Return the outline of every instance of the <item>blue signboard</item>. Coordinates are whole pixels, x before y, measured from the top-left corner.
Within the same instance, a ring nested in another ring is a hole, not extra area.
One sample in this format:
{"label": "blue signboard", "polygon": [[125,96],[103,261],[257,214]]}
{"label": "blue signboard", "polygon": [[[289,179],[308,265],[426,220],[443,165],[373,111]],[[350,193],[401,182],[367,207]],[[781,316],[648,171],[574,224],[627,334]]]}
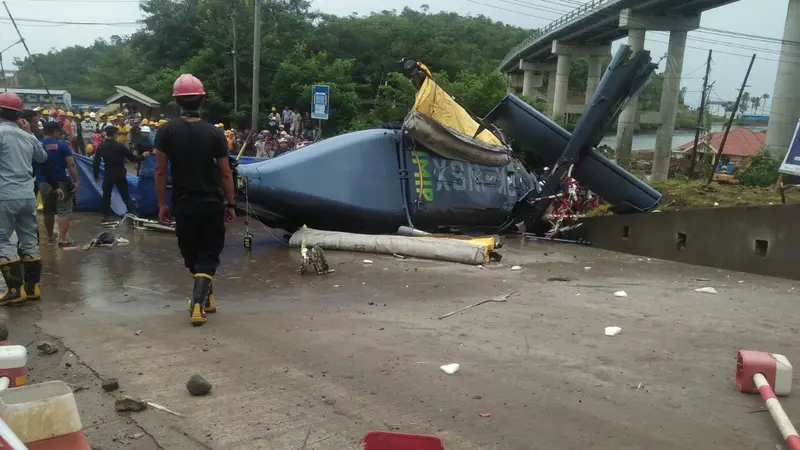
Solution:
{"label": "blue signboard", "polygon": [[311,115],[312,119],[328,120],[330,111],[330,91],[329,86],[323,85],[314,85],[312,88],[312,96]]}
{"label": "blue signboard", "polygon": [[800,121],[798,121],[789,149],[779,170],[781,173],[800,176]]}

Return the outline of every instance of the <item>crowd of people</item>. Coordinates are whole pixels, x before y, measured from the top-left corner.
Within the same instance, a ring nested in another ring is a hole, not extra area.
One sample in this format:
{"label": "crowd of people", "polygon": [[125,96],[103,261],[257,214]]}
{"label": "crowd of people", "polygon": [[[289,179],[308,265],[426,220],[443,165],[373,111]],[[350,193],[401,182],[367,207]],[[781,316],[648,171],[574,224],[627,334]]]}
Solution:
{"label": "crowd of people", "polygon": [[[237,153],[244,149],[244,155],[262,158],[273,158],[300,148],[321,139],[321,129],[319,125],[314,125],[311,115],[307,112],[303,115],[286,106],[281,114],[276,107],[272,107],[268,117],[266,127],[261,130],[254,131],[247,129],[241,132],[234,129],[225,130],[230,152]],[[224,125],[221,123],[216,126],[224,129]]]}

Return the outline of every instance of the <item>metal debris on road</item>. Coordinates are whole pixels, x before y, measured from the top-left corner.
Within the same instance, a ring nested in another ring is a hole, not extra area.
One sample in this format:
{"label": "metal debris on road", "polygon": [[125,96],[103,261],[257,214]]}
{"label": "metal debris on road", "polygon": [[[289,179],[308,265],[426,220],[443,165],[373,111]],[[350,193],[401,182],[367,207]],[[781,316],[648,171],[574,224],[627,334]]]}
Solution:
{"label": "metal debris on road", "polygon": [[693,277],[692,280],[695,281],[700,281],[707,282],[711,280],[707,278],[705,278],[697,277]]}
{"label": "metal debris on road", "polygon": [[616,326],[611,326],[609,327],[605,327],[605,328],[604,332],[606,336],[608,336],[612,337],[618,335],[622,330],[620,327]]}
{"label": "metal debris on road", "polygon": [[613,294],[616,297],[624,298],[628,297],[628,296],[627,292],[623,291],[618,291]]}
{"label": "metal debris on road", "polygon": [[144,403],[146,404],[146,405],[158,410],[183,418],[188,417],[184,415],[169,409],[159,404],[157,404],[153,402],[148,401]]}
{"label": "metal debris on road", "polygon": [[552,276],[547,278],[547,281],[562,282],[567,282],[571,281],[571,279],[567,277],[557,276]]}
{"label": "metal debris on road", "polygon": [[456,363],[451,363],[453,364],[448,364],[440,366],[440,369],[444,372],[449,375],[452,375],[456,373],[460,368],[460,364]]}
{"label": "metal debris on road", "polygon": [[695,292],[701,293],[712,294],[716,294],[718,293],[715,288],[711,287],[702,287],[704,288],[699,288],[695,289]]}
{"label": "metal debris on road", "polygon": [[522,267],[518,265],[516,265],[512,267],[511,268],[512,271],[517,271],[522,270]]}
{"label": "metal debris on road", "polygon": [[367,264],[373,264],[373,261],[371,260],[366,259],[362,261],[364,262],[362,263]]}
{"label": "metal debris on road", "polygon": [[489,302],[498,302],[496,303],[506,302],[508,298],[512,295],[517,292],[517,290],[513,290],[507,293],[499,295],[493,298],[480,301],[457,310],[446,314],[437,318],[441,320],[458,313]]}

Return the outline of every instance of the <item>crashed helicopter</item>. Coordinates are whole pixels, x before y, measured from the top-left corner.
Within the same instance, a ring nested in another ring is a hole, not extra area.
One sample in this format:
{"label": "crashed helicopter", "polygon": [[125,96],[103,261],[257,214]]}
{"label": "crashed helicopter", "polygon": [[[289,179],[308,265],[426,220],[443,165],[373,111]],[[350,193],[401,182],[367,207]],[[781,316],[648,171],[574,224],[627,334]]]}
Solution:
{"label": "crashed helicopter", "polygon": [[[418,89],[415,103],[401,127],[385,127],[352,132],[324,140],[276,158],[237,167],[237,202],[267,225],[292,231],[303,225],[318,229],[364,233],[394,233],[400,225],[433,232],[443,228],[472,229],[501,232],[523,222],[529,230],[537,228],[553,199],[561,195],[563,179],[570,176],[599,196],[618,214],[648,211],[659,203],[662,195],[602,155],[595,147],[630,99],[644,86],[656,67],[647,51],[632,52],[626,45],[616,52],[592,99],[572,134],[514,95],[509,93],[485,118],[474,117],[435,83],[425,65],[418,62],[407,62],[406,70]],[[551,170],[543,178],[527,168],[515,150],[535,153]]]}

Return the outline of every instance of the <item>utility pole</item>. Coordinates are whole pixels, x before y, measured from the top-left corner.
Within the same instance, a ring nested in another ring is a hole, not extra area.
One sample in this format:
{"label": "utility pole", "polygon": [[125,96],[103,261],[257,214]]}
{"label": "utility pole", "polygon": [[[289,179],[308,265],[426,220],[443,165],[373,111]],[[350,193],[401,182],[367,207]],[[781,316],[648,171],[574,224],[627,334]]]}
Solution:
{"label": "utility pole", "polygon": [[55,108],[56,104],[54,98],[50,92],[48,87],[37,65],[36,61],[34,57],[29,50],[26,42],[22,36],[20,31],[5,1],[3,1],[4,7],[25,49],[27,54],[31,61],[34,68],[39,76],[43,86],[49,97],[53,107]]}
{"label": "utility pole", "polygon": [[238,72],[237,49],[236,26],[236,1],[232,0],[231,16],[232,24],[232,30],[233,46],[232,50],[233,68],[233,79],[234,113],[238,112]]}
{"label": "utility pole", "polygon": [[693,179],[695,169],[697,154],[697,148],[703,122],[703,116],[705,113],[705,108],[708,85],[712,56],[712,50],[709,50],[707,60],[705,76],[703,82],[703,87],[701,95],[701,100],[697,120],[694,142],[691,153],[691,160],[688,174],[689,180]]}
{"label": "utility pole", "polygon": [[252,106],[251,127],[251,132],[255,132],[258,128],[259,106],[259,80],[260,72],[259,67],[260,61],[261,15],[261,0],[255,0],[254,23],[253,74]]}
{"label": "utility pole", "polygon": [[709,184],[713,179],[714,172],[723,152],[731,126],[739,107],[740,102],[755,60],[757,54],[753,53],[752,57],[738,95],[733,107],[733,110],[729,119],[719,148],[716,154],[709,177],[706,184]]}

